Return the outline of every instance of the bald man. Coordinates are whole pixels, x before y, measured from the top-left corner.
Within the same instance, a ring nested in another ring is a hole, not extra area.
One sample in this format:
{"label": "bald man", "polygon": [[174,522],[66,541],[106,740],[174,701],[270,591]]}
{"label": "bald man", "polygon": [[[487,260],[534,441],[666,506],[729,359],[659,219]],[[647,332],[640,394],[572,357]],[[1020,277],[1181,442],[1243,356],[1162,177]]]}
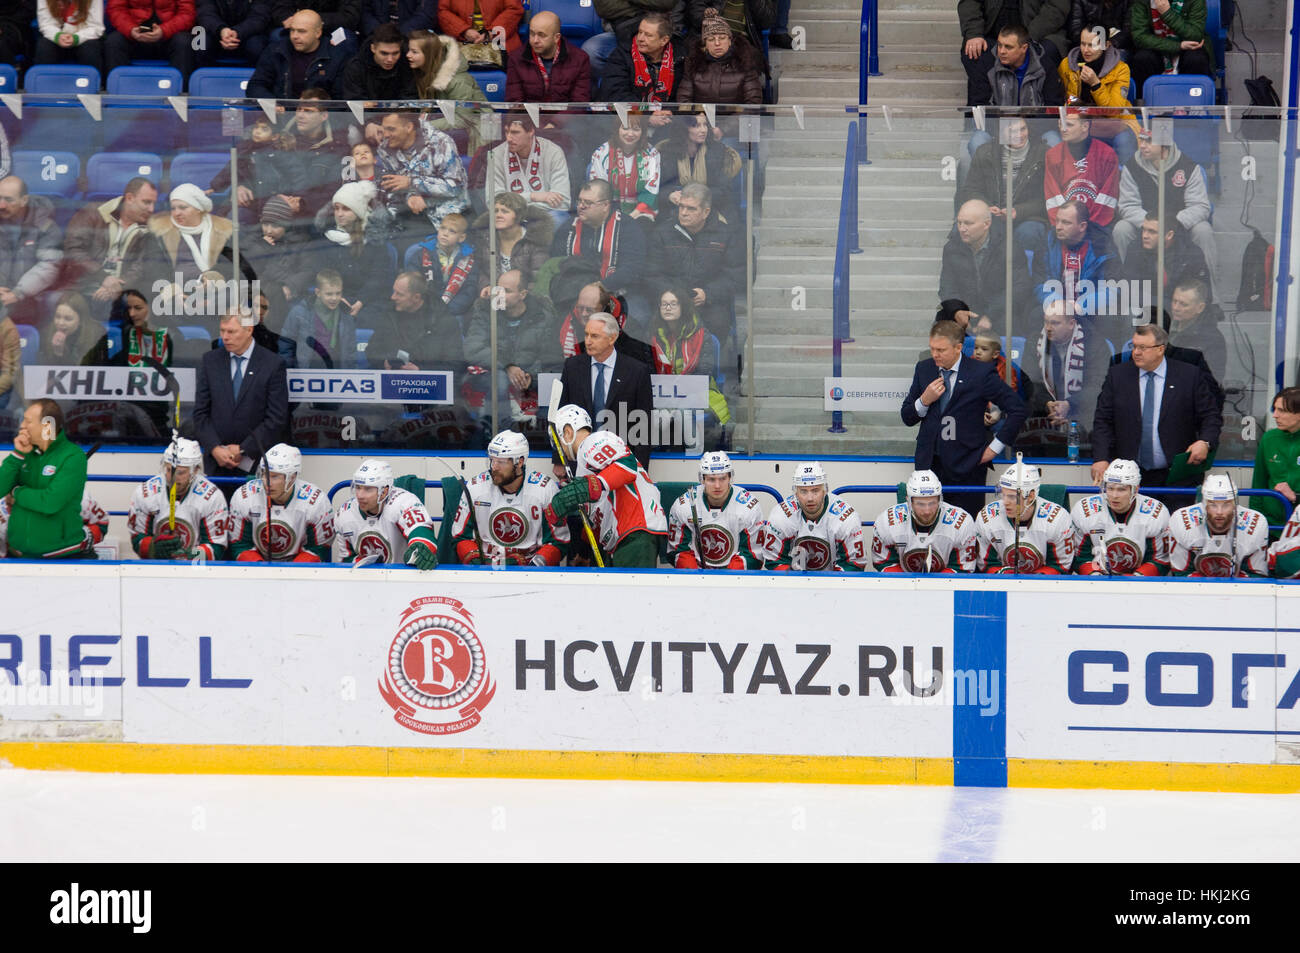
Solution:
{"label": "bald man", "polygon": [[[1006,282],[1005,223],[994,226],[989,204],[979,199],[972,199],[963,204],[958,212],[954,231],[944,246],[938,296],[942,302],[957,302],[948,309],[968,332],[1004,327],[1006,308]],[[1017,301],[1025,302],[1030,289],[1026,256],[1017,248],[1012,255],[1013,293]]]}
{"label": "bald man", "polygon": [[512,52],[508,57],[506,100],[512,102],[536,102],[585,103],[590,101],[591,68],[587,55],[579,48],[570,44],[560,33],[561,24],[557,15],[548,11],[539,11],[529,21],[529,43]]}
{"label": "bald man", "polygon": [[283,35],[269,43],[259,60],[253,76],[248,82],[247,95],[252,98],[298,99],[305,88],[321,88],[337,96],[338,79],[350,55],[344,47],[331,45],[324,36],[324,22],[318,13],[306,8],[293,14]]}
{"label": "bald man", "polygon": [[49,199],[38,195],[30,195],[22,178],[11,175],[0,180],[0,317],[9,316],[32,323],[41,317],[37,296],[51,287],[57,279],[63,257],[63,235],[54,218],[54,209]]}

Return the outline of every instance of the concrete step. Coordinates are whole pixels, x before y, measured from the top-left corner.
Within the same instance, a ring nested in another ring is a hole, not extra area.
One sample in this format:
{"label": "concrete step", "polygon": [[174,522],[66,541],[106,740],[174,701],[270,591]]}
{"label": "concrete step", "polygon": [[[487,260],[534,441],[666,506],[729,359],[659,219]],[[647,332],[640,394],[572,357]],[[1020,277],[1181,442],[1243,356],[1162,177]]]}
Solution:
{"label": "concrete step", "polygon": [[884,49],[910,48],[914,45],[943,45],[951,51],[951,57],[955,62],[961,43],[961,34],[954,4],[945,9],[902,11],[880,11],[878,19],[880,33],[879,48]]}
{"label": "concrete step", "polygon": [[[916,195],[899,194],[891,199],[877,194],[861,198],[859,213],[865,220],[884,221],[896,221],[920,224],[928,223],[937,228],[952,220],[952,195],[933,194],[918,190]],[[768,194],[764,196],[763,206],[765,214],[773,214],[780,217],[830,217],[833,223],[839,212],[839,196],[833,195],[800,197]]]}

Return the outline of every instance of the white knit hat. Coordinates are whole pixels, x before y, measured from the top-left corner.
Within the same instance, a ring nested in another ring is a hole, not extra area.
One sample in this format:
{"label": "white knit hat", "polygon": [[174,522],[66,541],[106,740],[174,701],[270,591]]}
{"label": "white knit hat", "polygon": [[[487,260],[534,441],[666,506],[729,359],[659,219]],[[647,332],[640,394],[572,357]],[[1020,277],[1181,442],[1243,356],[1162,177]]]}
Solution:
{"label": "white knit hat", "polygon": [[370,181],[359,181],[345,184],[338,189],[333,195],[332,202],[344,205],[357,215],[364,226],[371,211],[370,204],[377,191],[374,183]]}
{"label": "white knit hat", "polygon": [[204,213],[210,213],[213,207],[211,200],[202,190],[192,183],[183,183],[172,190],[169,197],[172,200],[180,201]]}

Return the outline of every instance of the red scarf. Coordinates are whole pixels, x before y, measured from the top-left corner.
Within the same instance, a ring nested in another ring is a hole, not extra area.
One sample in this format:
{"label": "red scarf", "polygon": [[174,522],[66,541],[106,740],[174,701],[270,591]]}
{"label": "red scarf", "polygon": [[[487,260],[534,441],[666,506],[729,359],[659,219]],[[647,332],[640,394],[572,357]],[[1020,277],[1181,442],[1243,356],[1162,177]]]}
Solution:
{"label": "red scarf", "polygon": [[[529,49],[529,54],[534,64],[541,75],[545,91],[549,93],[549,84],[550,80],[548,71],[542,60],[530,46]],[[557,43],[555,59],[558,60],[560,51],[560,46],[563,42],[562,36]]]}
{"label": "red scarf", "polygon": [[459,256],[453,254],[451,264],[447,267],[442,266],[436,247],[431,250],[427,247],[421,246],[421,266],[424,270],[426,279],[433,280],[435,266],[442,279],[444,287],[441,297],[446,304],[459,292],[473,265],[473,255]]}
{"label": "red scarf", "polygon": [[667,325],[661,324],[655,336],[653,346],[656,374],[691,374],[697,366],[704,347],[705,331],[696,314],[689,319],[683,318],[679,323],[687,325],[678,336],[670,339]]}
{"label": "red scarf", "polygon": [[1062,279],[1064,286],[1072,292],[1072,297],[1077,299],[1081,292],[1079,288],[1079,277],[1089,249],[1089,242],[1085,241],[1076,249],[1072,250],[1062,244],[1062,258],[1063,268]]}
{"label": "red scarf", "polygon": [[543,184],[540,175],[541,157],[540,142],[535,134],[533,146],[529,161],[527,189],[524,182],[522,166],[517,155],[508,150],[508,171],[507,182],[509,191],[520,194],[528,192],[538,192],[543,190]]}
{"label": "red scarf", "polygon": [[87,14],[78,14],[78,5],[76,0],[65,0],[61,13],[61,20],[63,25],[78,26],[83,25],[87,19]]}
{"label": "red scarf", "polygon": [[671,42],[665,47],[656,78],[652,80],[648,63],[634,39],[631,52],[635,72],[633,83],[635,88],[642,91],[643,101],[658,104],[670,98],[674,88],[673,50]]}
{"label": "red scarf", "polygon": [[[600,275],[602,279],[608,275],[615,263],[615,254],[618,224],[621,217],[620,213],[616,211],[611,214],[602,227],[597,240],[601,258]],[[569,249],[569,255],[582,256],[582,246],[583,222],[577,218],[574,227],[573,236]]]}

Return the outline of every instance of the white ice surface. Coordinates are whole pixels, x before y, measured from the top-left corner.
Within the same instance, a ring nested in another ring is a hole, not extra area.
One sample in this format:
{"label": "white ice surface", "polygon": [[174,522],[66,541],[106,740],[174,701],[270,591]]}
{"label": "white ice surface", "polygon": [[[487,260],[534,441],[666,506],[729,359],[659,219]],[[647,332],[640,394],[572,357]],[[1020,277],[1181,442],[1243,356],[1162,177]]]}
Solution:
{"label": "white ice surface", "polygon": [[1279,795],[780,784],[141,775],[0,770],[0,839],[6,861],[173,861],[608,860],[1169,861],[1300,861],[1300,795]]}

